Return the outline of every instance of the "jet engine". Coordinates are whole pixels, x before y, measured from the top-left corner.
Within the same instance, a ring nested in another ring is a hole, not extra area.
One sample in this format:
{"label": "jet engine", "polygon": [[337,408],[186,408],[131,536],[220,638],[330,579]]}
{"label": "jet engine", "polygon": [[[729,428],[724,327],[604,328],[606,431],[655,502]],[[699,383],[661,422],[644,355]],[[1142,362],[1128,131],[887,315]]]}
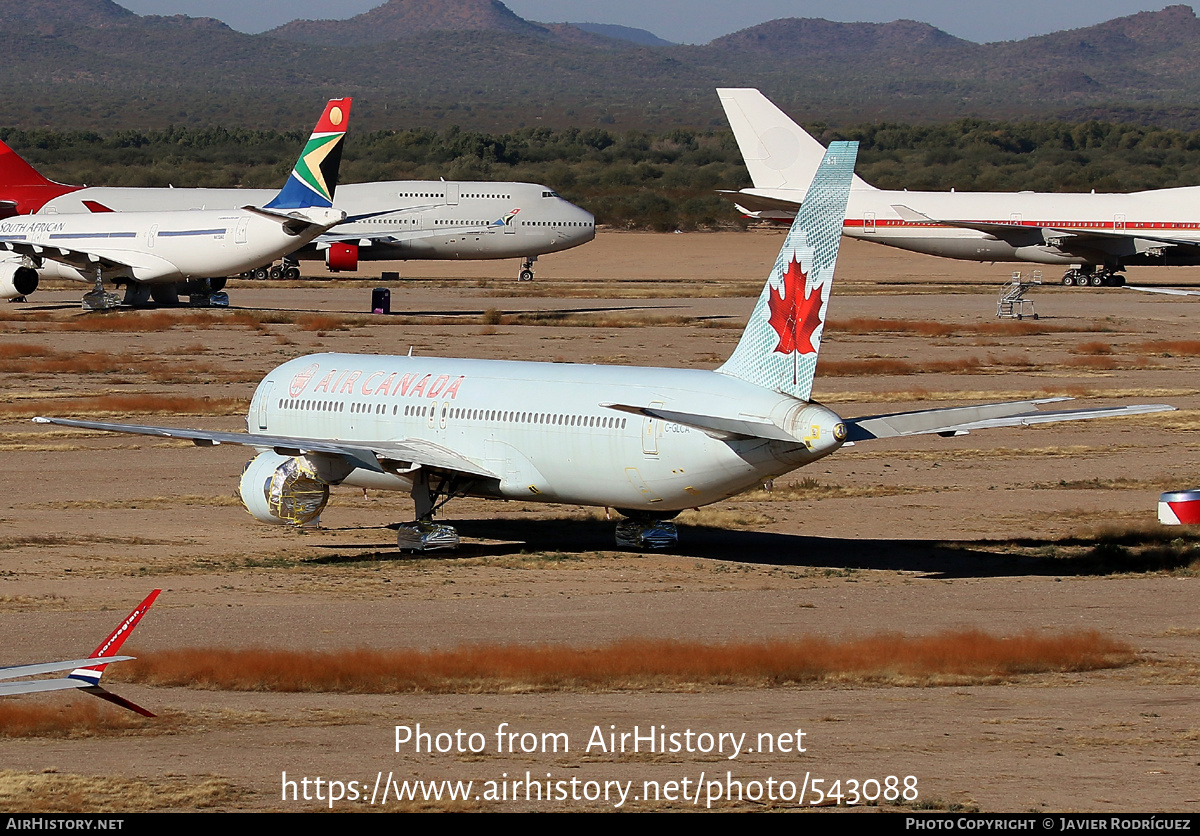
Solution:
{"label": "jet engine", "polygon": [[358,269],[358,246],[354,244],[334,243],[326,251],[326,265],[329,270],[334,272],[343,271],[354,271]]}
{"label": "jet engine", "polygon": [[11,299],[27,295],[35,291],[38,287],[39,279],[37,271],[30,267],[23,265],[9,263],[11,264],[0,264],[0,298]]}
{"label": "jet engine", "polygon": [[245,507],[256,519],[271,524],[301,526],[317,521],[329,499],[329,484],[320,477],[315,466],[303,456],[291,457],[265,451],[248,462],[241,477],[239,493]]}

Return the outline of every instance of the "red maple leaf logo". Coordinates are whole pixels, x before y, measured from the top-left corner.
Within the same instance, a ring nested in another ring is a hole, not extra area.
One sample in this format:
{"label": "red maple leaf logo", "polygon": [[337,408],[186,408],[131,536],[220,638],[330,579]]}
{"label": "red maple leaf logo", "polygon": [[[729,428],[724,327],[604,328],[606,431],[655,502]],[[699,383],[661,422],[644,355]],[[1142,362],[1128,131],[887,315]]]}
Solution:
{"label": "red maple leaf logo", "polygon": [[812,343],[812,334],[821,323],[820,310],[822,301],[819,287],[814,288],[810,296],[804,297],[803,292],[808,278],[794,256],[783,276],[783,295],[771,287],[768,301],[770,312],[769,323],[779,335],[779,343],[773,351],[786,354],[797,352],[801,354],[816,354],[816,349]]}

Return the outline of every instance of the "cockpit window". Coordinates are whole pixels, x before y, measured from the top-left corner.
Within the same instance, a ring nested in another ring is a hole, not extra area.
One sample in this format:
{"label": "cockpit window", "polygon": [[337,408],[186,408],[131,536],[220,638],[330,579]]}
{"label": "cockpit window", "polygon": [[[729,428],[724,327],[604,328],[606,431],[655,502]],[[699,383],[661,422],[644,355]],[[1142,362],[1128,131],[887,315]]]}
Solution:
{"label": "cockpit window", "polygon": [[544,198],[558,198],[560,197],[557,192],[551,191],[543,191],[542,196]]}

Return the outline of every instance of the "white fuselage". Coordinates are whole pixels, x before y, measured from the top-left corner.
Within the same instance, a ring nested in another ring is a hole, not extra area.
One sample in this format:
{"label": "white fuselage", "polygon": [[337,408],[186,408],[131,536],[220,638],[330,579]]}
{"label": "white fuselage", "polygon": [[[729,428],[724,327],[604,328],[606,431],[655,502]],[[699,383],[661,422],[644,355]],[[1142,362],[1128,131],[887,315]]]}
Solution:
{"label": "white fuselage", "polygon": [[[334,196],[334,206],[345,211],[350,221],[333,229],[336,239],[356,244],[359,260],[452,259],[499,259],[536,256],[572,248],[595,238],[594,216],[539,184],[508,182],[394,181],[339,185]],[[52,198],[39,211],[39,215],[88,213],[87,200],[116,211],[170,211],[190,209],[230,209],[265,204],[274,197],[275,191],[251,189],[175,189],[87,187]],[[320,244],[300,253],[301,257],[323,258]],[[374,215],[355,221],[356,215]]]}
{"label": "white fuselage", "polygon": [[[494,480],[480,479],[466,492],[475,495],[664,512],[696,507],[724,499],[831,453],[841,445],[834,432],[841,419],[825,407],[800,401],[713,371],[371,355],[321,354],[297,358],[275,369],[258,386],[248,416],[249,432],[334,441],[347,444],[416,441],[452,451],[497,476]],[[683,412],[767,420],[794,436],[795,443],[759,439],[719,440],[698,429],[616,410],[605,404],[652,406]],[[412,482],[403,476],[357,469],[342,481],[349,485],[407,491]]]}
{"label": "white fuselage", "polygon": [[[895,191],[856,187],[851,192],[843,229],[846,236],[942,257],[989,262],[1029,262],[1054,265],[1087,264],[1149,264],[1182,265],[1198,263],[1197,256],[1170,246],[1156,247],[1153,241],[1136,241],[1136,235],[1200,242],[1200,187],[1184,187],[1123,194],[1003,192],[992,193]],[[907,220],[895,209],[900,204],[930,218],[981,223],[1019,223],[1030,228],[1023,241],[1019,231],[1007,241],[986,232],[944,224]],[[1071,231],[1113,233],[1127,238],[1089,241],[1087,247],[1069,252],[1046,240],[1042,227]],[[799,203],[805,193],[794,189],[743,189],[748,204],[753,196]],[[795,214],[779,208],[749,213],[762,218],[789,220]]]}
{"label": "white fuselage", "polygon": [[[248,210],[137,212],[14,216],[0,222],[0,244],[8,243],[34,249],[38,257],[50,260],[41,272],[86,281],[96,279],[87,266],[72,266],[72,261],[58,261],[75,252],[95,255],[106,280],[123,279],[152,284],[239,273],[266,264],[315,238],[343,215],[339,210],[311,208],[300,211],[320,224],[307,226],[300,234],[290,234],[279,221]],[[104,267],[108,261],[122,266]],[[8,259],[20,258],[14,252]]]}

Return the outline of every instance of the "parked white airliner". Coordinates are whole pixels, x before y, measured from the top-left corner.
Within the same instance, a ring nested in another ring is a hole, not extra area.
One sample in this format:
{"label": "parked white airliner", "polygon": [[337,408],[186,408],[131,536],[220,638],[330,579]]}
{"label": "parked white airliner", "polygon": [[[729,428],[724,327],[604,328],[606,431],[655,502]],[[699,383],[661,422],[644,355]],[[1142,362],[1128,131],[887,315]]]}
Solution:
{"label": "parked white airliner", "polygon": [[682,510],[717,502],[828,455],[849,441],[930,433],[950,435],[974,429],[1169,410],[1164,404],[1067,411],[1038,411],[1039,400],[866,417],[848,421],[810,399],[857,145],[835,142],[826,153],[731,359],[715,371],[395,356],[320,354],[296,358],[273,370],[257,387],[248,416],[248,434],[43,418],[35,422],[192,440],[199,445],[237,443],[260,450],[243,473],[240,494],[250,513],[265,522],[305,524],[318,518],[334,484],[407,491],[414,497],[417,522],[401,527],[399,543],[404,548],[430,548],[458,542],[453,528],[432,524],[432,514],[443,502],[460,495],[612,507],[630,518],[618,526],[619,544],[660,546],[676,542],[675,526],[665,522]]}
{"label": "parked white airliner", "polygon": [[[0,668],[0,680],[18,680],[9,682],[0,682],[0,696],[16,695],[63,690],[81,690],[147,717],[155,717],[151,712],[99,686],[100,678],[109,663],[132,660],[136,657],[116,655],[120,648],[155,601],[162,590],[155,589],[97,646],[89,658],[30,664]],[[36,678],[44,674],[72,670],[68,676],[56,679]]]}
{"label": "parked white airliner", "polygon": [[[324,233],[313,242],[288,254],[281,267],[262,268],[256,278],[298,278],[297,259],[321,259],[332,272],[357,270],[359,261],[404,260],[467,260],[522,259],[518,279],[533,280],[533,266],[539,256],[576,247],[595,238],[595,222],[592,214],[561,198],[553,189],[534,183],[437,180],[345,184],[339,188],[333,205],[347,212],[347,219],[337,230]],[[83,187],[56,183],[47,179],[0,141],[0,217],[12,213],[51,215],[114,211],[125,212],[232,209],[267,203],[274,195],[270,190],[246,189]],[[159,284],[155,296],[166,301],[176,290]]]}
{"label": "parked white airliner", "polygon": [[[1125,194],[1004,192],[999,193],[895,191],[877,189],[855,176],[843,231],[847,236],[935,256],[985,262],[1023,262],[1070,266],[1062,279],[1063,285],[1094,286],[1125,284],[1119,272],[1129,265],[1200,265],[1200,185]],[[772,220],[791,220],[825,151],[822,145],[756,89],[717,89],[753,183],[753,188],[723,192],[747,216]]]}
{"label": "parked white airliner", "polygon": [[95,289],[83,299],[86,309],[113,307],[121,300],[104,290],[104,283],[126,284],[134,295],[148,296],[150,288],[252,270],[297,249],[345,219],[345,212],[332,207],[351,99],[331,99],[282,190],[268,202],[234,209],[42,215],[18,215],[0,221],[0,253],[7,249],[9,256],[0,262],[0,295],[10,298],[36,290],[39,274],[95,282]]}

